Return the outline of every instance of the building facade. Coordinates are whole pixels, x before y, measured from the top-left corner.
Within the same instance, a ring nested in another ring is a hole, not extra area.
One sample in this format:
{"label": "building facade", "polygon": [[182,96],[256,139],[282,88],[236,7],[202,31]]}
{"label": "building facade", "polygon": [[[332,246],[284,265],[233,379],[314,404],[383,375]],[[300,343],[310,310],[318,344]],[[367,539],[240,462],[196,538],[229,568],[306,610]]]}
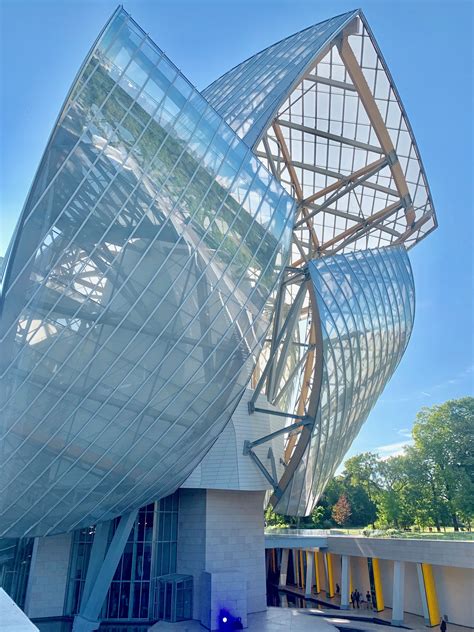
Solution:
{"label": "building facade", "polygon": [[[100,620],[148,620],[164,616],[159,595],[179,596],[181,609],[213,630],[224,604],[241,617],[265,607],[263,508],[268,502],[278,511],[296,516],[309,515],[404,354],[414,322],[414,283],[407,251],[437,227],[432,200],[414,136],[389,71],[362,12],[355,10],[308,28],[256,54],[198,92],[121,6],[103,29],[77,75],[54,128],[3,263],[0,308],[2,439],[1,524],[2,583],[31,617],[74,615],[75,630],[94,630]],[[244,564],[233,557],[236,541],[249,553]],[[44,581],[56,556],[55,585]],[[197,515],[197,531],[183,517]],[[228,533],[218,523],[229,516]]]}

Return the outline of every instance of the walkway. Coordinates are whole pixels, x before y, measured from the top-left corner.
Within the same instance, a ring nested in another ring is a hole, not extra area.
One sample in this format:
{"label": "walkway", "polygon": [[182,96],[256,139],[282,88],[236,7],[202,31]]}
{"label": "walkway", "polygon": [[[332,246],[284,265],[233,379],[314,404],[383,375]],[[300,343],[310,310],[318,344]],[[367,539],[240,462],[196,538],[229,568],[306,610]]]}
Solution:
{"label": "walkway", "polygon": [[[320,611],[316,609],[307,609],[305,610],[270,607],[264,612],[252,614],[248,616],[248,625],[247,632],[338,632],[337,628],[328,620],[323,617],[310,616],[313,614],[320,614]],[[200,625],[197,621],[187,621],[179,623],[171,623],[159,622],[150,628],[148,632],[204,632],[205,628]]]}

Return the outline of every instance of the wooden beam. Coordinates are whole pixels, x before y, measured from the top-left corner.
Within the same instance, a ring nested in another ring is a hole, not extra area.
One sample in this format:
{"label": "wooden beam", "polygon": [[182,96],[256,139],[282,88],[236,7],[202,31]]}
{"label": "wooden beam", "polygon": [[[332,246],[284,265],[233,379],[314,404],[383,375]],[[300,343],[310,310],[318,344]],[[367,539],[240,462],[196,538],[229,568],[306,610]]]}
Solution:
{"label": "wooden beam", "polygon": [[333,191],[337,190],[346,184],[353,181],[378,167],[380,167],[386,162],[386,158],[383,157],[354,172],[348,176],[335,182],[323,189],[303,200],[302,205],[306,205],[313,202],[317,199],[324,196]]}
{"label": "wooden beam", "polygon": [[[344,36],[338,43],[339,54],[350,77],[356,89],[381,146],[387,157],[392,157],[392,162],[390,167],[395,184],[401,199],[409,200],[409,192],[405,177],[386,126],[360,66],[349,43],[347,36]],[[412,203],[404,210],[408,227],[412,225],[415,219],[415,214]]]}
{"label": "wooden beam", "polygon": [[[277,121],[275,120],[272,125],[275,134],[284,160],[288,170],[292,184],[294,188],[296,197],[300,203],[303,199],[303,192],[296,173],[292,163],[290,154],[285,139]],[[319,241],[315,232],[313,224],[308,218],[307,222],[307,226],[310,233],[313,246],[316,251],[319,247]],[[308,211],[303,208],[302,210],[303,216],[308,216]]]}
{"label": "wooden beam", "polygon": [[401,203],[398,199],[396,202],[377,212],[365,220],[361,220],[359,224],[354,225],[328,241],[322,244],[321,248],[321,252],[325,251],[333,245],[342,240],[345,239],[358,231],[362,229],[367,229],[371,224],[384,219],[394,212],[402,207]]}
{"label": "wooden beam", "polygon": [[[311,383],[310,381],[313,370],[316,351],[316,332],[314,322],[311,326],[309,341],[310,349],[306,359],[301,390],[296,411],[297,416],[298,415],[304,416],[306,411],[306,401]],[[286,463],[290,458],[297,440],[298,435],[301,431],[301,427],[299,431],[291,434],[285,447],[284,458]]]}
{"label": "wooden beam", "polygon": [[433,212],[431,210],[426,213],[418,220],[411,225],[392,245],[398,245],[402,243],[407,240],[410,236],[416,232],[433,216]]}

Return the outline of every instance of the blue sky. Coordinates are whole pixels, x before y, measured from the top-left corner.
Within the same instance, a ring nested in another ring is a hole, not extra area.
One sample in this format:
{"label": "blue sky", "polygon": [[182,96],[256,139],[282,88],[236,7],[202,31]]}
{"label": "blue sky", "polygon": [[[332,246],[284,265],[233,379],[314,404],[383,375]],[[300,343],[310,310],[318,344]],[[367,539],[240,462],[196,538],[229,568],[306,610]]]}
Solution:
{"label": "blue sky", "polygon": [[[431,187],[440,228],[410,252],[417,290],[417,314],[411,342],[399,367],[351,449],[350,454],[373,449],[386,456],[397,452],[406,441],[419,408],[474,393],[473,184],[473,3],[469,1],[393,0],[360,2],[397,85],[417,139]],[[77,70],[100,29],[117,5],[110,0],[0,0],[1,128],[0,173],[0,255],[3,254],[62,103]],[[358,7],[356,2],[332,0],[134,0],[123,5],[195,85],[201,89],[232,66],[270,44],[294,32],[332,16]]]}

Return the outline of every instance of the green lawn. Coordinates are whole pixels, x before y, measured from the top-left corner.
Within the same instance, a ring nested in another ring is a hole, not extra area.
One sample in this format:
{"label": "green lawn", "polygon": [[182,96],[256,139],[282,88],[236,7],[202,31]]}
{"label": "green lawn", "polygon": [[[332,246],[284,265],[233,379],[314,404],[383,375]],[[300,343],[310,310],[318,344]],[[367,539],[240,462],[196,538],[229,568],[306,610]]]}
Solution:
{"label": "green lawn", "polygon": [[[431,532],[427,530],[419,532],[417,531],[400,531],[390,530],[386,532],[379,530],[370,533],[368,537],[375,537],[417,539],[423,539],[473,541],[474,539],[474,532],[470,531],[465,531],[455,532],[452,527],[447,527],[445,531],[437,532],[434,528]],[[364,535],[363,531],[367,531],[366,529],[360,528],[352,528],[348,529],[342,529],[332,530],[349,535]]]}

